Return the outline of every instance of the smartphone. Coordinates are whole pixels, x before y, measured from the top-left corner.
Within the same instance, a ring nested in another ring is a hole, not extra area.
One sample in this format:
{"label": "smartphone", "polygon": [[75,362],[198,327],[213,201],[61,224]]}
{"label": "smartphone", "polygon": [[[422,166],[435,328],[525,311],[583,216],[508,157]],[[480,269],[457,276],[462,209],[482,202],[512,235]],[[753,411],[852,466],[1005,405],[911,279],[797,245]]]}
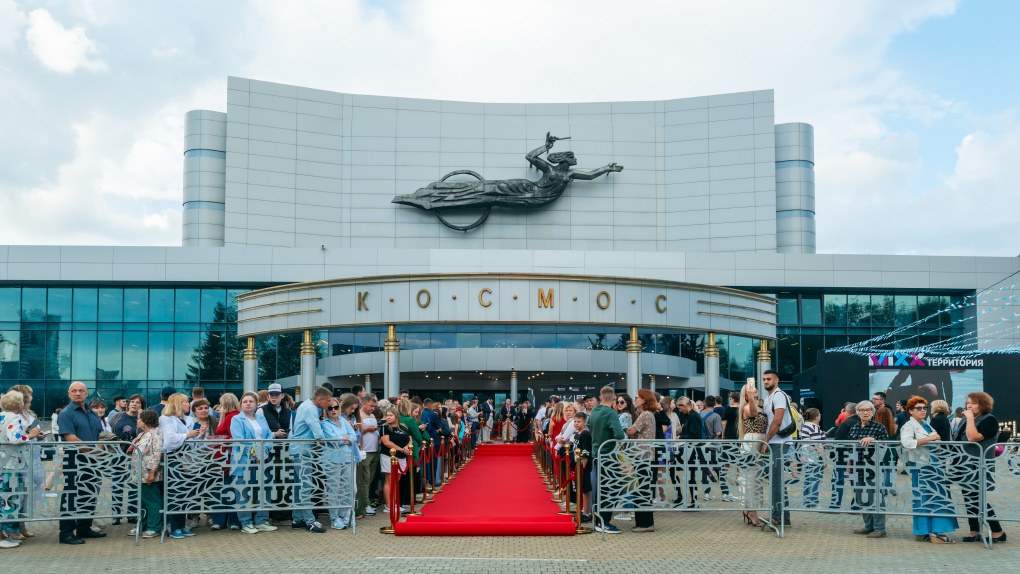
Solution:
{"label": "smartphone", "polygon": [[747,384],[755,384],[755,378],[753,377],[748,377],[746,380]]}
{"label": "smartphone", "polygon": [[[32,422],[25,430],[25,432],[31,432],[31,430],[39,426],[41,421],[38,418]],[[39,433],[42,434],[49,434],[47,433]]]}
{"label": "smartphone", "polygon": [[196,422],[196,423],[193,424],[192,430],[200,430],[201,428],[201,424]]}

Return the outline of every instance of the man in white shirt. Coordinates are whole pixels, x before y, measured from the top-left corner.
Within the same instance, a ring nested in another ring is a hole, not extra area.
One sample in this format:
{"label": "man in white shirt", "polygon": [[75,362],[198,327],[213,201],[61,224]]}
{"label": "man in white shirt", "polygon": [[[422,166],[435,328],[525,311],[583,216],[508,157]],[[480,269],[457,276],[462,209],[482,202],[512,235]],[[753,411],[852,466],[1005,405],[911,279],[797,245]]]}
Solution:
{"label": "man in white shirt", "polygon": [[374,411],[377,405],[377,397],[373,394],[367,393],[363,395],[361,406],[361,448],[365,453],[362,460],[359,464],[359,474],[357,487],[358,495],[356,503],[355,515],[365,514],[370,515],[376,514],[376,510],[368,504],[371,497],[368,491],[373,483],[379,467],[379,422],[374,415]]}
{"label": "man in white shirt", "polygon": [[[785,436],[780,436],[780,431],[787,429],[794,423],[790,411],[791,406],[789,396],[779,388],[779,377],[776,371],[770,369],[763,372],[763,381],[764,387],[768,394],[764,401],[763,410],[767,417],[769,426],[764,441],[768,445],[763,447],[763,454],[766,448],[770,453],[772,477],[782,477],[782,445],[792,439],[792,433]],[[771,518],[773,525],[779,526],[780,502],[786,498],[786,487],[782,480],[772,480],[771,502]],[[791,524],[789,511],[784,511],[782,520],[787,527]]]}

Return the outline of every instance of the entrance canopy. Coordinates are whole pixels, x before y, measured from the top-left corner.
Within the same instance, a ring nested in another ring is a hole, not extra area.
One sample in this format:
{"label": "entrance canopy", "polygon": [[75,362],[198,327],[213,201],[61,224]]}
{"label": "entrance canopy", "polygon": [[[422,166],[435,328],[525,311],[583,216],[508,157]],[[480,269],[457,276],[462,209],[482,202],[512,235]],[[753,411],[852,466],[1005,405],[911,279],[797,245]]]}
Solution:
{"label": "entrance canopy", "polygon": [[600,326],[727,334],[774,340],[776,336],[776,299],[736,289],[669,281],[579,275],[487,273],[376,276],[300,283],[266,288],[237,296],[238,312],[238,335],[244,337],[291,331],[449,323],[494,324],[546,324]]}

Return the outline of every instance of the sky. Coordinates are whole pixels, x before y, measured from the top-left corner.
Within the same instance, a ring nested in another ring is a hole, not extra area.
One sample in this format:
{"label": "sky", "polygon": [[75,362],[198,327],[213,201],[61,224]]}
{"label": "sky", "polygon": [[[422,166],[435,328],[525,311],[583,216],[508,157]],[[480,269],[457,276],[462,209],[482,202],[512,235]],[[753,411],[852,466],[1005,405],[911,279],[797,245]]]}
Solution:
{"label": "sky", "polygon": [[806,122],[815,126],[817,252],[1013,256],[1020,254],[1020,168],[1020,69],[1019,1],[933,0],[779,1],[681,1],[449,0],[139,2],[96,0],[69,2],[0,0],[0,244],[129,245],[180,245],[184,114],[193,108],[226,111],[226,77],[230,75],[351,93],[490,102],[554,102],[654,100],[774,88],[776,122]]}

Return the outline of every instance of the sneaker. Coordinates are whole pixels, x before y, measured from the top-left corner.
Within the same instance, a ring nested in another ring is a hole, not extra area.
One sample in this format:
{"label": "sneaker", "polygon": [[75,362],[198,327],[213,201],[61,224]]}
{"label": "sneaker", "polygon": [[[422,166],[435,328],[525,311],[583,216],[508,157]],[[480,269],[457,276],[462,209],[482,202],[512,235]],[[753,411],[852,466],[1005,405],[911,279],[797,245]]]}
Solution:
{"label": "sneaker", "polygon": [[715,496],[711,494],[707,493],[703,495],[702,500],[707,502],[708,501],[715,500]]}
{"label": "sneaker", "polygon": [[201,520],[196,518],[196,519],[187,520],[186,525],[188,529],[193,529],[199,527],[201,524]]}
{"label": "sneaker", "polygon": [[627,521],[632,520],[632,516],[628,513],[619,513],[613,516],[613,520]]}
{"label": "sneaker", "polygon": [[603,525],[595,525],[595,531],[606,534],[616,534],[621,532],[621,530],[615,526],[611,524],[607,524]]}
{"label": "sneaker", "polygon": [[307,522],[302,520],[300,521],[294,521],[291,525],[292,529],[307,529]]}
{"label": "sneaker", "polygon": [[727,494],[728,495],[723,495],[722,500],[726,502],[739,502],[739,498],[733,495]]}
{"label": "sneaker", "polygon": [[365,509],[365,514],[368,516],[372,516],[376,515],[376,511],[373,507],[369,506]]}
{"label": "sneaker", "polygon": [[232,524],[228,526],[230,530],[239,530],[241,529],[241,525],[236,524]]}
{"label": "sneaker", "polygon": [[854,529],[853,533],[859,535],[868,535],[875,531],[865,528]]}
{"label": "sneaker", "polygon": [[277,530],[277,526],[273,526],[267,522],[263,522],[263,523],[255,525],[255,528],[259,531],[268,532]]}
{"label": "sneaker", "polygon": [[325,531],[320,522],[314,521],[307,524],[306,529],[309,532],[320,533],[324,533]]}
{"label": "sneaker", "polygon": [[212,529],[210,530],[216,531],[221,530],[223,527],[223,525],[217,524],[212,524],[210,528]]}
{"label": "sneaker", "polygon": [[331,523],[331,528],[337,530],[342,530],[346,528],[347,524],[343,522],[344,521],[337,519],[339,520],[333,520]]}
{"label": "sneaker", "polygon": [[176,539],[181,539],[185,538],[185,535],[181,532],[183,531],[179,529],[177,530],[173,530],[169,535],[171,538]]}
{"label": "sneaker", "polygon": [[254,526],[250,524],[246,524],[241,527],[241,532],[247,534],[255,534],[260,531]]}
{"label": "sneaker", "polygon": [[0,548],[14,548],[20,546],[20,541],[12,540],[3,537],[0,541]]}
{"label": "sneaker", "polygon": [[186,537],[192,537],[196,535],[195,533],[188,528],[184,528],[179,531]]}
{"label": "sneaker", "polygon": [[583,523],[591,522],[592,518],[592,514],[586,514],[582,513],[580,516],[580,522]]}
{"label": "sneaker", "polygon": [[157,536],[157,532],[151,530],[147,530],[143,532],[142,531],[141,537],[144,538],[149,539],[154,538]]}
{"label": "sneaker", "polygon": [[97,533],[101,533],[102,529],[98,526],[99,525],[93,524],[90,528],[92,532]]}
{"label": "sneaker", "polygon": [[382,510],[384,514],[388,514],[390,513],[390,509],[388,506],[384,506],[383,505]]}
{"label": "sneaker", "polygon": [[121,518],[114,518],[112,521],[112,525],[121,525]]}
{"label": "sneaker", "polygon": [[870,533],[866,536],[869,538],[885,538],[887,533],[875,531]]}
{"label": "sneaker", "polygon": [[137,528],[133,528],[128,531],[127,535],[131,536],[135,536],[139,531],[140,530],[136,527]]}

